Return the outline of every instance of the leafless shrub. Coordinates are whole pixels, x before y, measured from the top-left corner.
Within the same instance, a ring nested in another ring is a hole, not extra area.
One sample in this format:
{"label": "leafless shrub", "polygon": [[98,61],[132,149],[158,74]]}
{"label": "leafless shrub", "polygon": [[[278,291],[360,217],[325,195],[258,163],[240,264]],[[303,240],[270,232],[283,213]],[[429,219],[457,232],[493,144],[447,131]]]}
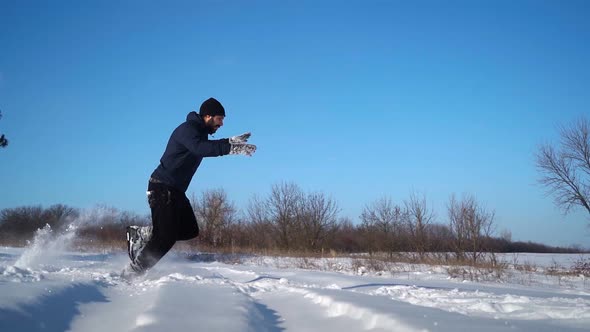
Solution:
{"label": "leafless shrub", "polygon": [[400,206],[393,204],[390,198],[384,197],[365,206],[360,216],[362,224],[362,228],[365,236],[367,249],[371,252],[386,252],[391,255],[398,250],[401,241],[396,241],[400,239],[399,235],[404,217],[404,212]]}
{"label": "leafless shrub", "polygon": [[573,264],[572,270],[574,274],[580,276],[584,276],[585,278],[590,277],[590,258],[584,258],[582,257]]}
{"label": "leafless shrub", "polygon": [[257,196],[253,196],[250,200],[247,209],[247,215],[249,222],[244,225],[247,236],[250,240],[248,244],[251,248],[264,249],[270,249],[275,247],[277,240],[276,241],[277,235],[276,230],[271,220],[271,217],[265,201],[261,199]]}
{"label": "leafless shrub", "polygon": [[299,257],[297,260],[297,267],[301,269],[314,270],[315,270],[319,269],[319,265],[317,264],[315,259],[308,257]]}
{"label": "leafless shrub", "polygon": [[287,252],[300,251],[322,252],[329,249],[328,245],[334,241],[338,226],[338,214],[340,210],[335,200],[320,192],[304,193],[299,186],[293,183],[282,183],[273,185],[268,199],[262,199],[256,196],[251,199],[248,208],[248,227],[252,230],[251,235],[258,240],[252,245],[264,244],[268,247],[275,246]]}
{"label": "leafless shrub", "polygon": [[356,274],[362,275],[371,272],[378,274],[378,275],[382,273],[390,270],[389,265],[387,261],[381,258],[373,257],[367,258],[353,258],[352,261],[351,266],[353,270]]}
{"label": "leafless shrub", "polygon": [[486,246],[486,239],[491,237],[493,227],[494,213],[487,210],[478,203],[472,195],[465,196],[461,201],[457,201],[453,194],[449,202],[448,208],[449,226],[453,234],[452,247],[458,260],[464,260],[467,256],[474,266],[477,261],[488,249]]}
{"label": "leafless shrub", "polygon": [[281,183],[283,184],[273,185],[270,196],[267,203],[267,207],[270,215],[270,219],[276,229],[276,233],[280,247],[287,250],[294,249],[296,240],[300,235],[297,231],[298,221],[300,220],[304,197],[300,188],[295,183]]}
{"label": "leafless shrub", "polygon": [[418,197],[416,194],[412,193],[409,200],[405,202],[405,215],[411,241],[411,249],[419,255],[421,259],[425,259],[425,254],[428,252],[429,248],[428,228],[432,223],[434,219],[434,212],[429,207],[426,202],[426,196]]}
{"label": "leafless shrub", "polygon": [[546,272],[549,275],[557,276],[558,275],[562,275],[565,270],[557,261],[553,260],[552,261],[549,267],[547,267]]}
{"label": "leafless shrub", "polygon": [[366,264],[364,263],[364,259],[360,258],[352,258],[351,263],[351,267],[353,271],[363,271],[361,270],[365,268],[364,266]]}
{"label": "leafless shrub", "polygon": [[528,261],[526,261],[521,264],[514,265],[515,270],[527,273],[535,273],[539,271],[539,270],[538,266]]}
{"label": "leafless shrub", "polygon": [[232,242],[231,226],[237,221],[237,210],[234,204],[228,200],[226,192],[223,189],[205,190],[199,199],[193,202],[193,208],[198,221],[201,222],[200,229],[200,240],[205,243],[213,247],[217,247],[225,245],[230,246]]}
{"label": "leafless shrub", "polygon": [[321,250],[331,235],[332,237],[337,229],[337,217],[339,210],[336,202],[322,193],[309,193],[304,201],[301,219],[301,228],[303,237],[302,246],[313,251]]}
{"label": "leafless shrub", "polygon": [[452,265],[447,268],[448,275],[453,278],[458,278],[462,280],[479,281],[496,281],[504,279],[508,268],[508,264],[497,259],[496,255],[489,255],[476,264],[472,264],[472,262],[468,262],[470,265],[461,264],[457,262],[457,265]]}

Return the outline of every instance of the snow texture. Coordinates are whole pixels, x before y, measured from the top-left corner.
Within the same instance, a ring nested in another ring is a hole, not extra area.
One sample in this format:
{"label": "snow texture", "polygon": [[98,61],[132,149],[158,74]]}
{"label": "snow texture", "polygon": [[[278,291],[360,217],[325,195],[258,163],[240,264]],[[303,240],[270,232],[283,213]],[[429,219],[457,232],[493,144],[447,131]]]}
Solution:
{"label": "snow texture", "polygon": [[[548,331],[590,331],[590,286],[582,276],[552,277],[540,272],[527,273],[526,278],[515,270],[511,277],[498,282],[473,282],[450,278],[442,267],[404,264],[397,272],[385,271],[378,273],[354,267],[348,258],[314,259],[315,269],[299,269],[297,259],[262,257],[243,257],[241,264],[226,264],[177,253],[171,253],[144,277],[130,284],[119,277],[119,273],[128,260],[126,253],[83,253],[62,251],[72,232],[66,232],[56,239],[49,228],[39,231],[34,242],[27,248],[0,248],[0,331],[240,331]],[[521,254],[520,258],[544,266],[570,263],[575,257],[571,255],[553,255],[549,261],[546,256]]]}

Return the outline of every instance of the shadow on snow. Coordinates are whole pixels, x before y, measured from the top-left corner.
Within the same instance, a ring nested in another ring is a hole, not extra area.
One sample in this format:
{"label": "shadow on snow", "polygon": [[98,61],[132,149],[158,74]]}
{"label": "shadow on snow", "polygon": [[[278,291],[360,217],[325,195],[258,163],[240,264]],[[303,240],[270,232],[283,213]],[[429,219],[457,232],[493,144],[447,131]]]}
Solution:
{"label": "shadow on snow", "polygon": [[97,285],[81,284],[76,284],[54,293],[45,295],[32,303],[21,304],[18,308],[12,309],[0,308],[0,331],[21,331],[25,332],[34,331],[65,331],[69,329],[71,323],[76,316],[80,314],[78,306],[82,304],[94,302],[109,302],[106,297],[102,294]]}

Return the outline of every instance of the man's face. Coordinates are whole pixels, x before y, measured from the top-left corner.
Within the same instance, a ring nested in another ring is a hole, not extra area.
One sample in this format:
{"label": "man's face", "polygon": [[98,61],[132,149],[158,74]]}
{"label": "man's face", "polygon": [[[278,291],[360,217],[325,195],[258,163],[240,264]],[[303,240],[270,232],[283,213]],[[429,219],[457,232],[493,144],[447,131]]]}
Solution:
{"label": "man's face", "polygon": [[205,116],[204,122],[208,128],[209,132],[209,134],[214,134],[217,130],[218,129],[223,126],[224,116],[218,115],[214,116]]}

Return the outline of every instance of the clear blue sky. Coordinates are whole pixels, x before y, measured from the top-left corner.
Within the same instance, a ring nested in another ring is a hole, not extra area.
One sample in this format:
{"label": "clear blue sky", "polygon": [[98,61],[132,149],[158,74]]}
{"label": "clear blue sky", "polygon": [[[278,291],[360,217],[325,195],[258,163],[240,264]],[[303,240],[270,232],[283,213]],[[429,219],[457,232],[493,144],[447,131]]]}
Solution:
{"label": "clear blue sky", "polygon": [[321,190],[338,201],[342,214],[357,221],[364,206],[385,195],[400,203],[413,191],[424,193],[436,211],[439,222],[446,222],[446,204],[451,194],[471,193],[496,214],[497,230],[511,230],[514,240],[531,240],[553,245],[590,244],[587,214],[580,211],[564,217],[536,183],[534,153],[539,144],[557,139],[556,125],[590,113],[590,2],[586,1],[84,1],[0,1],[0,108],[4,116],[0,121],[0,131],[10,139],[9,148],[0,151],[0,208],[37,204],[62,203],[82,208],[105,204],[143,214],[149,211],[144,197],[147,180],[159,160],[171,131],[208,96],[217,97],[227,109],[225,125],[215,136],[220,138],[251,131],[259,149],[253,158],[233,156],[205,159],[187,193],[222,187],[239,207],[245,207],[253,194],[267,195],[273,184],[291,180],[307,191]]}

